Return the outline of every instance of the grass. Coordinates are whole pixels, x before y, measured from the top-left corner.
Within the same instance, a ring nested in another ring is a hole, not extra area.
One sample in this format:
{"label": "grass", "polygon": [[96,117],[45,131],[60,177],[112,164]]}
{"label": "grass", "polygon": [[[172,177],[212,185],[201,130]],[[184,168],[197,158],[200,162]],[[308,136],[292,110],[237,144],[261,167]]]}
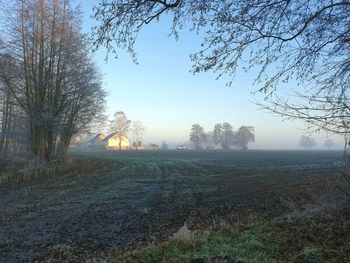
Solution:
{"label": "grass", "polygon": [[55,255],[62,258],[72,256],[73,252],[73,248],[68,245],[62,244],[55,244],[51,249],[51,254]]}
{"label": "grass", "polygon": [[279,242],[275,237],[271,236],[266,222],[254,220],[246,225],[236,226],[226,230],[218,231],[203,232],[195,241],[188,241],[184,240],[180,241],[172,240],[163,243],[151,245],[140,250],[129,252],[123,255],[111,254],[103,257],[99,257],[88,260],[88,262],[122,262],[126,263],[137,262],[149,263],[154,262],[230,262],[277,262],[278,258]]}
{"label": "grass", "polygon": [[295,254],[294,261],[297,262],[321,262],[322,260],[322,258],[321,249],[317,247],[313,248],[314,247],[305,247],[301,252],[296,255]]}
{"label": "grass", "polygon": [[123,253],[119,251],[113,251],[98,257],[91,258],[85,262],[91,263],[114,262],[129,263],[140,262],[144,263],[161,262],[177,263],[224,262],[301,262],[350,262],[350,236],[345,233],[350,233],[350,224],[349,217],[337,214],[333,216],[329,215],[311,219],[286,216],[272,220],[263,219],[262,217],[250,219],[246,222],[241,222],[224,229],[215,229],[200,232],[195,240],[172,240],[151,244],[143,248]]}
{"label": "grass", "polygon": [[348,206],[337,212],[328,211],[323,214],[310,217],[295,216],[290,218],[285,216],[279,219],[274,219],[274,231],[278,234],[281,241],[281,250],[285,258],[291,259],[291,261],[296,262],[350,262],[350,232],[350,227],[349,206]]}

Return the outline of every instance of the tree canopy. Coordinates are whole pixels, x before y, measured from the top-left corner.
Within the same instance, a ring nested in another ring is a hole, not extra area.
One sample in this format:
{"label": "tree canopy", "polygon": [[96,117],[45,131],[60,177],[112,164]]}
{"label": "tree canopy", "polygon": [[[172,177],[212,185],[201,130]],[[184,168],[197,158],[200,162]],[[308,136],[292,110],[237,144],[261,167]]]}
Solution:
{"label": "tree canopy", "polygon": [[116,51],[116,48],[126,48],[135,56],[134,44],[138,34],[142,28],[153,21],[159,20],[166,15],[172,17],[172,23],[169,27],[173,35],[177,37],[182,28],[188,26],[193,30],[204,34],[203,42],[198,52],[192,55],[193,65],[193,72],[198,72],[212,70],[220,74],[234,74],[238,63],[243,62],[248,68],[258,66],[260,70],[256,80],[261,83],[260,91],[274,90],[281,81],[287,81],[294,76],[301,82],[323,83],[326,89],[326,84],[333,85],[340,81],[346,81],[348,77],[349,58],[350,20],[350,2],[346,0],[303,1],[291,0],[257,0],[249,1],[227,0],[146,0],[142,1],[126,0],[102,0],[95,8],[94,17],[99,23],[94,29],[93,35],[95,47],[104,46],[111,51]]}

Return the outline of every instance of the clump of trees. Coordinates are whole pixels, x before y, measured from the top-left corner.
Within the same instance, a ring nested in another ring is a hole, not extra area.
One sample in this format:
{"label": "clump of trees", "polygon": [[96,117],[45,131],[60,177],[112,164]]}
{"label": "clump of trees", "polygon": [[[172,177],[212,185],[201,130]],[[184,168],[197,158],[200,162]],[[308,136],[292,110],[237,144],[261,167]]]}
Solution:
{"label": "clump of trees", "polygon": [[117,111],[119,112],[115,112],[113,120],[110,123],[109,133],[114,134],[119,140],[119,149],[121,149],[121,144],[123,137],[128,137],[126,136],[130,135],[132,139],[132,145],[137,148],[142,145],[143,136],[145,131],[145,128],[142,122],[137,120],[133,121],[129,120],[126,115],[123,111]]}
{"label": "clump of trees", "polygon": [[310,150],[316,146],[317,146],[317,144],[315,140],[315,139],[310,136],[302,135],[300,138],[299,142],[299,146],[305,149],[306,150]]}
{"label": "clump of trees", "polygon": [[242,126],[236,131],[234,131],[232,125],[226,122],[221,124],[219,123],[215,125],[213,131],[205,132],[203,128],[198,124],[193,124],[191,129],[190,136],[190,143],[191,141],[196,149],[202,149],[207,148],[207,149],[219,147],[223,149],[229,149],[234,147],[246,150],[248,149],[248,144],[255,141],[254,128],[250,126]]}
{"label": "clump of trees", "polygon": [[81,32],[80,11],[72,7],[69,0],[18,0],[7,5],[0,44],[0,103],[1,113],[0,149],[3,154],[11,150],[26,149],[32,154],[37,162],[46,163],[55,159],[61,160],[65,155],[73,136],[88,129],[90,124],[99,119],[104,109],[105,93],[102,88],[101,76],[91,59],[89,51],[89,43]]}

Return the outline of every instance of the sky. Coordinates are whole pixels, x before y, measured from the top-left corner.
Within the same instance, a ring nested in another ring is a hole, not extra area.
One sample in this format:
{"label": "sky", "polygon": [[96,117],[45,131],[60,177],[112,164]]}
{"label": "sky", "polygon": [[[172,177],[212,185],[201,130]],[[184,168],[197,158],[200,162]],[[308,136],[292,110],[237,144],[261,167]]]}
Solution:
{"label": "sky", "polygon": [[[261,96],[252,94],[258,87],[252,85],[256,76],[253,72],[238,71],[231,87],[225,86],[230,77],[225,76],[217,81],[215,73],[207,72],[194,75],[190,72],[192,64],[189,55],[200,49],[201,36],[185,30],[180,33],[180,37],[177,41],[172,37],[168,37],[169,31],[169,21],[165,18],[156,23],[152,23],[142,30],[136,42],[136,48],[138,64],[133,63],[130,55],[124,50],[118,50],[118,59],[111,54],[106,62],[106,50],[102,48],[92,55],[102,74],[104,89],[108,92],[106,113],[111,117],[115,111],[124,111],[129,120],[141,120],[146,128],[144,139],[144,143],[155,143],[159,144],[163,141],[174,145],[183,143],[189,140],[189,135],[192,124],[198,123],[207,131],[212,130],[216,123],[228,122],[236,129],[243,125],[255,127],[256,142],[248,146],[254,149],[297,149],[300,136],[307,133],[302,122],[286,120],[271,113],[260,109],[255,103]],[[83,31],[89,33],[94,22],[91,18],[93,5],[98,1],[83,1],[81,5],[83,13]],[[316,139],[319,148],[323,148],[323,142],[327,138],[326,134],[311,135]],[[331,136],[338,147],[342,147],[342,137]],[[293,86],[293,82],[284,87],[286,94]]]}

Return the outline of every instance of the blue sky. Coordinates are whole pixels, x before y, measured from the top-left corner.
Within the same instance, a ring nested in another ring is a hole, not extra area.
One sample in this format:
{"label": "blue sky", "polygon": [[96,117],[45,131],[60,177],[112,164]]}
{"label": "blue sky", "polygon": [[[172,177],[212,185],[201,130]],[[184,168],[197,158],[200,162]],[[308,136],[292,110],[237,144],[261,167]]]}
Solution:
{"label": "blue sky", "polygon": [[[158,143],[164,140],[170,143],[182,143],[188,140],[191,124],[198,123],[206,130],[211,130],[216,123],[230,122],[236,130],[242,125],[255,126],[256,143],[252,144],[250,148],[267,149],[296,149],[300,135],[305,134],[304,127],[301,122],[281,121],[283,119],[261,110],[253,103],[260,98],[251,94],[257,87],[252,85],[256,74],[238,71],[231,88],[225,85],[228,77],[216,81],[216,75],[210,72],[193,75],[190,71],[192,64],[189,55],[200,48],[201,38],[194,33],[186,31],[181,32],[179,41],[167,36],[169,32],[169,22],[162,18],[159,23],[154,23],[146,27],[139,36],[136,45],[138,65],[133,62],[129,54],[124,50],[118,50],[118,60],[111,55],[106,64],[105,59],[106,51],[101,49],[93,55],[103,75],[104,87],[108,92],[107,105],[107,112],[110,116],[116,111],[124,111],[130,120],[141,120],[146,128],[145,143],[153,142]],[[93,4],[98,1],[83,1],[82,5],[83,15],[83,30],[88,33],[93,23],[91,17]],[[322,134],[314,136],[322,148],[326,135]],[[331,137],[341,145],[341,138]],[[291,88],[293,84],[288,84],[284,89]]]}

